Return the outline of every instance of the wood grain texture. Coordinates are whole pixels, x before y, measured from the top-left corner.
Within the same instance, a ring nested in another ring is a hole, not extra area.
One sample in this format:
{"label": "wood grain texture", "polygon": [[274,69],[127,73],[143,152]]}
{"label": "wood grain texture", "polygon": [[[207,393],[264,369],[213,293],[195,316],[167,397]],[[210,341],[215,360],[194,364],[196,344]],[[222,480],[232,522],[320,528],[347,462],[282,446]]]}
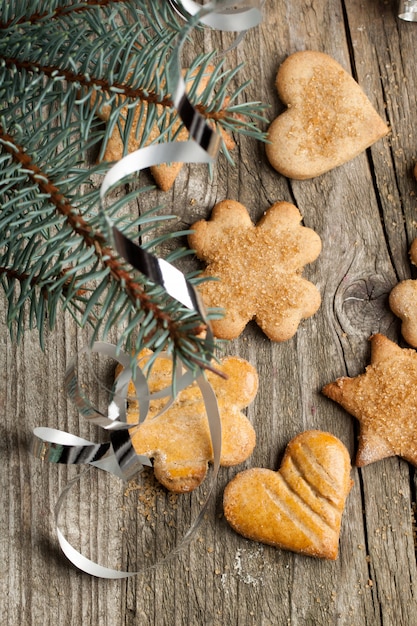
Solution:
{"label": "wood grain texture", "polygon": [[[273,344],[251,323],[240,338],[224,346],[223,353],[240,355],[258,368],[260,383],[258,395],[246,412],[257,432],[257,445],[251,458],[240,467],[220,470],[217,491],[194,541],[168,563],[125,581],[106,581],[88,577],[71,566],[57,548],[53,510],[59,492],[76,472],[66,468],[43,465],[29,455],[31,429],[42,424],[85,436],[91,435],[63,394],[63,377],[68,361],[86,341],[69,319],[60,319],[41,352],[35,334],[27,333],[19,347],[10,340],[5,327],[4,299],[0,297],[1,315],[0,354],[1,464],[0,550],[2,559],[0,597],[1,623],[6,625],[177,626],[330,626],[414,626],[417,614],[413,503],[416,498],[415,470],[396,457],[353,471],[354,486],[348,498],[342,522],[339,559],[335,562],[316,560],[251,542],[233,533],[223,518],[221,502],[224,487],[238,470],[248,467],[278,468],[286,444],[296,433],[309,428],[328,430],[340,438],[354,457],[357,431],[355,420],[319,392],[323,385],[342,375],[357,376],[369,362],[369,336],[377,331],[402,344],[398,321],[389,310],[387,301],[390,290],[399,280],[414,276],[407,256],[410,243],[417,236],[416,203],[417,184],[411,173],[417,158],[416,118],[417,72],[415,45],[417,26],[396,19],[396,2],[347,0],[343,2],[266,0],[262,26],[246,35],[245,42],[226,56],[227,67],[246,62],[240,77],[253,80],[243,97],[270,103],[268,117],[272,120],[283,108],[273,87],[278,66],[293,51],[313,48],[330,54],[355,77],[391,129],[391,134],[349,163],[310,181],[289,181],[269,167],[263,145],[242,137],[233,153],[235,167],[220,156],[211,179],[205,167],[184,165],[171,192],[150,192],[135,211],[162,203],[179,215],[178,228],[208,217],[215,203],[228,197],[245,204],[255,222],[277,200],[293,201],[304,217],[304,224],[320,234],[324,248],[318,260],[306,268],[305,276],[320,288],[323,303],[317,315],[303,322],[294,338],[282,344]],[[140,501],[138,490],[91,471],[81,481],[68,522],[81,529],[80,541],[85,549],[95,551],[111,565],[120,560],[125,566],[135,567],[142,542],[158,556],[167,542],[182,534],[199,508],[200,495],[179,497],[172,503],[160,496],[155,506]],[[234,37],[205,32],[195,40],[208,51],[214,44],[225,48]],[[147,531],[141,528],[137,509],[150,517]],[[168,510],[171,522],[169,534],[164,520]]]}

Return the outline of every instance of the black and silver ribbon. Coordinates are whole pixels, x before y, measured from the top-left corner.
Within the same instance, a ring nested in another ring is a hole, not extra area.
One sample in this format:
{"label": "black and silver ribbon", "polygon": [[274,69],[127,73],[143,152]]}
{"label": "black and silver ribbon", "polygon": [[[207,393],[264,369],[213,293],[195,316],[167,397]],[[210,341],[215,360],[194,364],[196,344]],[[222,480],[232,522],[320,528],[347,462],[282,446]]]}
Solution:
{"label": "black and silver ribbon", "polygon": [[[197,375],[178,363],[174,373],[174,385],[151,395],[146,377],[139,366],[131,370],[131,357],[107,343],[96,343],[78,356],[88,356],[93,353],[112,358],[124,366],[105,414],[95,408],[84,392],[77,370],[77,360],[73,360],[66,371],[65,388],[68,395],[88,422],[107,431],[110,440],[104,443],[96,443],[59,430],[42,427],[34,429],[32,451],[36,457],[53,463],[82,464],[104,470],[124,480],[129,480],[146,465],[152,465],[150,458],[135,453],[129,431],[146,419],[151,401],[157,398],[167,398],[161,413],[169,408],[174,401],[172,390],[180,391],[194,382],[198,385],[204,401],[213,451],[212,478],[208,492],[198,515],[176,548],[158,562],[160,563],[173,555],[191,539],[203,518],[212,493],[220,464],[221,444],[221,423],[215,393],[203,374]],[[107,191],[128,175],[157,164],[177,162],[192,163],[213,163],[219,149],[220,137],[192,105],[187,96],[181,70],[181,53],[183,44],[190,30],[200,23],[216,29],[243,33],[261,22],[261,10],[264,0],[215,0],[203,5],[191,0],[167,0],[186,21],[184,34],[173,54],[169,67],[171,82],[175,87],[173,95],[174,105],[190,134],[189,141],[154,145],[139,149],[123,158],[108,171],[102,183],[101,192],[102,210],[105,214],[104,201]],[[212,351],[212,334],[202,303],[195,288],[177,268],[145,250],[124,235],[106,216],[112,245],[127,262],[183,305],[198,314],[206,324],[208,353]],[[66,486],[59,496],[55,509],[58,540],[64,553],[73,564],[83,571],[97,577],[118,579],[134,575],[148,567],[131,572],[105,567],[87,558],[68,541],[61,529],[60,516],[64,502],[72,488],[84,475],[85,471]],[[126,417],[127,392],[129,381],[133,382],[139,407],[139,423],[129,424]]]}
{"label": "black and silver ribbon", "polygon": [[[93,406],[84,392],[79,380],[75,358],[68,367],[65,379],[65,390],[82,415],[90,423],[109,431],[110,441],[103,443],[95,443],[69,433],[50,428],[40,427],[34,430],[32,441],[32,453],[38,458],[54,463],[89,465],[106,471],[125,481],[130,479],[143,469],[143,465],[152,466],[151,459],[135,452],[129,432],[146,419],[150,403],[156,399],[166,398],[166,403],[154,419],[168,409],[174,401],[171,386],[154,393],[150,392],[147,380],[139,366],[133,371],[130,367],[131,360],[129,355],[119,352],[115,346],[103,342],[99,342],[81,352],[79,358],[95,353],[112,358],[125,367],[117,379],[112,399],[105,414]],[[208,493],[199,513],[184,536],[173,550],[157,563],[173,556],[191,539],[202,520],[212,493],[220,464],[221,446],[221,424],[216,397],[212,388],[202,374],[196,379],[191,370],[184,370],[179,363],[174,373],[175,379],[175,386],[178,392],[186,388],[195,380],[203,397],[206,410],[213,453],[213,469]],[[115,579],[132,576],[157,564],[143,565],[140,569],[130,572],[106,567],[86,557],[68,541],[61,527],[60,516],[64,503],[72,488],[86,475],[84,471],[66,485],[58,499],[55,509],[56,527],[59,544],[63,552],[74,565],[88,574],[99,577]],[[126,421],[126,411],[127,393],[129,381],[133,382],[139,407],[139,422],[131,423]],[[168,354],[161,354],[161,358],[169,358]]]}

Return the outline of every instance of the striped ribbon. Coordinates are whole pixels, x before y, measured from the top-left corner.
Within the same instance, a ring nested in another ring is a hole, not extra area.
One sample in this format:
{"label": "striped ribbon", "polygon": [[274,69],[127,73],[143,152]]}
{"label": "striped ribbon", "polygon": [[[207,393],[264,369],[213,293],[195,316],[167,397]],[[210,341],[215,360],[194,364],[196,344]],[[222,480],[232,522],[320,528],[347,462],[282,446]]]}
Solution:
{"label": "striped ribbon", "polygon": [[[221,424],[216,396],[211,386],[203,375],[196,375],[179,363],[175,372],[175,385],[155,394],[150,393],[146,377],[139,366],[132,372],[130,356],[119,351],[111,344],[100,342],[84,350],[68,366],[65,378],[65,391],[87,422],[108,431],[110,440],[105,443],[95,443],[59,430],[43,427],[36,428],[33,433],[32,452],[37,458],[54,463],[87,465],[87,469],[66,485],[59,496],[55,509],[57,535],[62,551],[77,568],[94,576],[113,579],[129,577],[156,566],[173,556],[191,540],[203,518],[213,491],[220,463],[221,447]],[[171,390],[181,391],[195,380],[200,389],[206,409],[213,452],[213,467],[211,483],[199,513],[184,536],[172,551],[152,565],[144,565],[132,572],[105,567],[87,558],[68,541],[60,527],[60,513],[70,491],[93,466],[103,470],[127,481],[143,469],[144,465],[152,465],[150,459],[142,455],[137,455],[133,447],[129,431],[146,419],[150,403],[153,399],[165,397],[166,402],[161,412],[166,410],[174,401]],[[200,23],[216,29],[243,33],[260,23],[263,0],[214,0],[204,5],[188,0],[166,0],[186,20],[183,34],[169,62],[170,77],[176,86],[173,98],[175,106],[190,135],[189,141],[154,145],[139,149],[123,158],[108,170],[101,187],[101,209],[105,214],[104,201],[107,191],[128,175],[157,164],[174,162],[195,163],[213,163],[220,147],[220,137],[193,106],[187,96],[181,70],[181,54],[183,44],[190,30]],[[210,355],[213,348],[213,338],[203,305],[195,288],[176,267],[153,255],[125,236],[106,216],[112,244],[119,254],[132,266],[186,307],[198,313],[207,326],[207,351]],[[118,380],[106,414],[93,406],[83,390],[83,385],[79,380],[77,365],[78,359],[93,353],[116,360],[124,369]],[[134,383],[141,418],[137,424],[127,423],[126,414],[127,389],[130,380]]]}

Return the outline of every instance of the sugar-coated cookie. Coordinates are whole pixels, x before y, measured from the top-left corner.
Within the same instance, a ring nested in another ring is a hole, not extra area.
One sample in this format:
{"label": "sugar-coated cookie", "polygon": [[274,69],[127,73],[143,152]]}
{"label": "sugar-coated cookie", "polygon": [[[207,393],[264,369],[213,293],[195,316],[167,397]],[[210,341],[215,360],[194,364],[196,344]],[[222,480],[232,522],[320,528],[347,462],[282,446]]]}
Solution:
{"label": "sugar-coated cookie", "polygon": [[[417,280],[410,279],[401,281],[392,290],[389,297],[389,305],[394,314],[398,316],[402,321],[401,332],[405,340],[413,347],[417,347]],[[413,265],[417,265],[417,238],[412,243],[410,250],[410,258]]]}
{"label": "sugar-coated cookie", "polygon": [[371,361],[365,372],[353,378],[342,377],[324,387],[323,392],[326,396],[337,402],[360,422],[359,444],[355,462],[357,466],[363,466],[387,457],[398,455],[417,467],[417,351],[410,349],[403,349],[382,334],[376,334],[371,337]]}
{"label": "sugar-coated cookie", "polygon": [[[198,386],[194,383],[178,394],[173,404],[161,415],[157,416],[167,399],[152,400],[148,416],[142,424],[131,431],[132,441],[136,453],[152,458],[155,476],[160,483],[173,492],[188,492],[198,487],[205,477],[208,469],[208,463],[213,460],[213,455],[204,403]],[[243,462],[252,452],[256,442],[255,431],[242,411],[256,396],[258,385],[258,377],[255,368],[243,359],[236,357],[228,357],[214,367],[226,376],[226,379],[208,370],[207,377],[213,388],[218,402],[222,428],[222,445],[220,462],[222,466],[232,466]],[[160,355],[156,360],[149,375],[148,383],[151,394],[171,386],[172,379],[172,359]],[[130,383],[128,391],[129,406],[127,416],[128,422],[133,423],[138,421],[138,406],[134,398],[134,386]],[[148,350],[143,350],[139,356],[140,367],[145,367],[152,353]]]}
{"label": "sugar-coated cookie", "polygon": [[268,138],[270,143],[266,145],[266,154],[272,166],[283,175],[295,179],[307,179],[320,175],[341,164],[355,157],[389,132],[388,127],[378,114],[356,81],[331,57],[321,52],[313,51],[300,51],[289,56],[280,67],[276,79],[276,85],[280,99],[287,107],[286,111],[277,117],[270,126]]}
{"label": "sugar-coated cookie", "polygon": [[319,308],[321,301],[319,292],[313,284],[302,277],[303,267],[317,258],[321,250],[321,240],[317,233],[301,224],[301,214],[295,206],[286,202],[278,202],[266,211],[258,224],[254,225],[245,207],[237,201],[225,200],[214,206],[210,221],[202,220],[192,225],[193,232],[189,237],[189,246],[195,250],[198,257],[206,262],[207,266],[201,276],[218,278],[201,283],[199,289],[207,307],[220,307],[224,312],[224,318],[212,322],[214,334],[219,338],[228,339],[236,338],[253,318],[271,340],[282,341],[289,339],[295,334],[301,320],[314,314]]}
{"label": "sugar-coated cookie", "polygon": [[[142,137],[146,122],[148,105],[146,101],[140,101],[136,108],[132,125],[129,135],[126,154],[133,152],[141,147]],[[162,163],[149,168],[158,186],[164,191],[170,190],[183,164],[179,163],[168,164]],[[116,125],[107,143],[103,160],[111,162],[120,160],[125,152],[125,147],[118,126]],[[172,135],[176,134],[175,141],[186,141],[189,137],[189,132],[184,126],[180,129],[181,121],[179,118],[173,122]],[[199,83],[196,90],[197,96],[201,94],[207,85],[214,66],[208,66],[208,72],[199,77]],[[157,140],[161,133],[156,120],[145,145],[149,145]],[[111,109],[109,105],[102,105],[96,114],[106,123],[110,117]],[[222,138],[228,150],[232,150],[235,144],[231,136],[221,129]],[[186,81],[187,88],[191,86],[199,74],[197,69]],[[127,114],[127,107],[123,107],[120,113],[120,126],[124,129],[124,119]],[[165,117],[165,129],[172,123],[174,113]],[[163,105],[157,105],[157,119],[161,116],[164,110]],[[95,98],[91,98],[93,104]]]}
{"label": "sugar-coated cookie", "polygon": [[224,493],[224,513],[227,520],[235,531],[250,539],[307,555],[333,560],[337,558],[341,521],[346,499],[352,485],[350,475],[351,465],[348,451],[339,439],[327,432],[312,430],[297,435],[288,445],[280,469],[276,472],[261,468],[249,469],[238,474],[227,486]]}

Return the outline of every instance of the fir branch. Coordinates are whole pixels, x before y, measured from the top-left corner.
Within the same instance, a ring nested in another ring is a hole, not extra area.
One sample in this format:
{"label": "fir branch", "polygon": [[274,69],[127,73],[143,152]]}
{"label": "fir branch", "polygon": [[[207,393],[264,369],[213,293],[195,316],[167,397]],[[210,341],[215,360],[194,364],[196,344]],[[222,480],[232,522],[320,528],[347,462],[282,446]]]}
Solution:
{"label": "fir branch", "polygon": [[[83,88],[87,89],[90,95],[92,90],[97,90],[108,94],[108,99],[112,98],[116,93],[120,96],[144,103],[153,104],[157,104],[167,108],[173,108],[173,102],[171,97],[166,95],[162,96],[139,87],[135,88],[123,82],[119,82],[116,80],[110,81],[105,79],[91,76],[84,73],[71,71],[70,69],[62,68],[57,65],[44,65],[38,62],[25,60],[21,60],[16,57],[3,57],[2,60],[4,66],[12,71],[27,71],[42,74],[47,77],[56,80],[64,79],[67,83],[72,83],[78,88]],[[219,119],[219,113],[215,113],[213,119]],[[204,113],[204,107],[198,106],[201,113]]]}
{"label": "fir branch", "polygon": [[[184,23],[167,2],[154,2],[150,0],[87,0],[83,2],[36,0],[26,4],[16,0],[0,0],[0,279],[8,304],[8,323],[18,339],[27,325],[27,304],[30,327],[37,326],[42,344],[45,320],[52,328],[61,305],[81,324],[92,324],[93,339],[106,335],[113,325],[119,325],[119,347],[133,347],[135,351],[147,346],[159,351],[167,347],[193,369],[208,366],[211,356],[200,333],[205,327],[196,312],[190,311],[168,296],[163,289],[132,270],[112,249],[101,217],[99,187],[92,184],[92,177],[104,173],[104,166],[86,167],[90,150],[106,143],[117,123],[125,140],[132,127],[135,109],[142,105],[141,143],[145,145],[156,122],[160,131],[159,141],[171,140],[179,128],[173,110],[168,62],[184,30]],[[209,74],[209,79],[203,92],[192,87],[188,95],[201,114],[221,129],[265,139],[258,127],[263,120],[263,104],[241,102],[241,90],[235,86],[238,69],[225,70],[222,62],[208,54],[196,56],[189,68],[187,76]],[[140,188],[115,202],[108,210],[111,218],[122,232],[131,237],[148,235],[157,220],[156,209],[133,218],[120,216],[120,209],[148,188]],[[159,234],[151,237],[145,247],[154,248],[175,235],[183,236],[187,232]],[[179,247],[168,257],[174,262],[191,253]],[[104,128],[97,112],[108,108],[108,123]],[[199,277],[190,273],[189,280],[198,285]]]}
{"label": "fir branch", "polygon": [[[139,101],[143,104],[157,105],[170,110],[174,105],[171,95],[164,95],[141,87],[137,87],[115,80],[111,81],[83,73],[61,68],[57,65],[43,65],[37,62],[8,57],[3,57],[4,66],[12,71],[27,71],[43,75],[56,81],[61,79],[73,84],[80,90],[87,101],[93,93],[96,97],[96,92],[100,92],[107,105],[116,96],[118,100],[129,100],[136,105]],[[261,122],[265,121],[258,111],[262,111],[264,107],[259,103],[252,102],[233,108],[229,105],[217,110],[211,110],[216,102],[212,102],[210,107],[202,102],[197,102],[194,107],[203,117],[216,123],[225,121],[230,130],[236,130],[236,113],[239,117],[240,132],[249,127],[244,121],[244,116],[247,115],[249,108],[252,117],[256,116]],[[205,92],[211,92],[213,86],[211,81]],[[259,136],[259,129],[252,125],[252,135],[255,131]],[[204,92],[201,100],[206,97]]]}
{"label": "fir branch", "polygon": [[[63,216],[73,231],[81,236],[87,247],[92,247],[104,266],[118,283],[123,285],[126,293],[134,304],[146,313],[151,313],[156,322],[156,330],[161,328],[168,332],[175,345],[185,334],[172,317],[163,311],[148,295],[141,284],[135,281],[127,267],[114,253],[107,243],[107,238],[101,233],[94,230],[63,196],[58,189],[48,177],[30,158],[21,147],[13,143],[13,137],[4,132],[0,124],[0,141],[15,161],[25,169],[33,183],[38,185],[40,192],[47,196],[59,214]],[[40,282],[36,277],[25,274],[20,275],[15,271],[8,271],[8,277],[18,278],[20,282],[29,281],[32,286],[36,286]],[[205,331],[205,326],[201,325],[190,332],[195,335]],[[91,297],[85,318],[87,319],[95,300]],[[44,285],[41,289],[45,298],[47,289]],[[69,269],[64,270],[65,276],[70,273]],[[164,241],[167,237],[162,237],[160,241]],[[152,242],[154,246],[159,242]]]}
{"label": "fir branch", "polygon": [[[20,273],[16,270],[6,267],[0,267],[0,277],[6,277],[9,282],[13,281],[17,281],[22,285],[27,282],[33,287],[39,287],[42,297],[47,301],[50,294],[49,293],[48,285],[44,283],[41,276],[31,275],[27,273]],[[69,272],[69,268],[62,270],[61,274],[64,279],[62,290],[62,294],[65,296],[71,281],[71,277],[67,277],[67,272]],[[76,294],[80,297],[86,294],[86,289],[78,289]]]}
{"label": "fir branch", "polygon": [[[105,7],[119,3],[117,2],[124,3],[125,0],[86,0],[81,4],[79,3],[75,6],[70,4],[56,7],[50,11],[40,11],[22,15],[20,18],[11,18],[6,22],[0,21],[0,29],[6,29],[12,25],[21,25],[27,23],[35,24],[46,19],[58,19],[72,12],[79,14],[89,10],[93,7]],[[34,11],[33,1],[28,7],[24,7],[29,11]]]}

